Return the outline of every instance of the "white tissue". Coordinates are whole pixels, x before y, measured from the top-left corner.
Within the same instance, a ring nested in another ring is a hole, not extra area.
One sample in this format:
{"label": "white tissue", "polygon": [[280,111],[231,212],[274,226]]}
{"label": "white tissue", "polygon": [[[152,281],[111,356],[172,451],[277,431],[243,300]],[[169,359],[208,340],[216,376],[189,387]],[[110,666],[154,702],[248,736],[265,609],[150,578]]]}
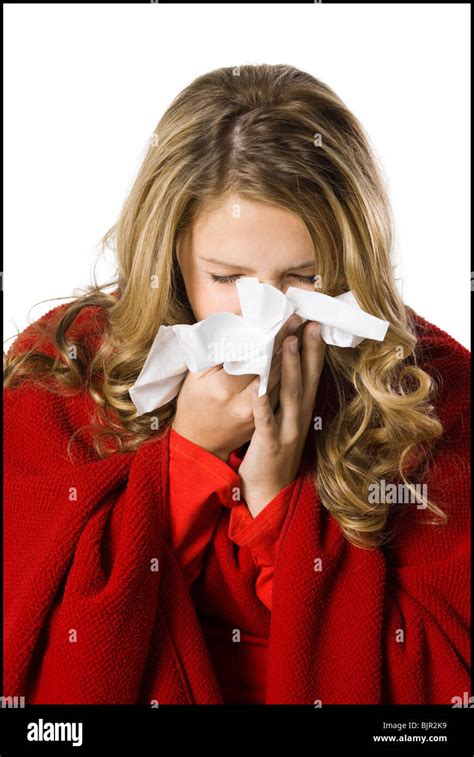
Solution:
{"label": "white tissue", "polygon": [[253,277],[241,277],[236,281],[242,316],[227,312],[217,312],[194,324],[162,325],[158,331],[142,369],[129,393],[139,415],[156,409],[175,398],[188,371],[198,372],[222,363],[224,371],[232,375],[256,374],[260,376],[259,397],[266,393],[273,352],[274,339],[289,317],[295,313],[305,320],[319,321],[321,337],[327,344],[343,347],[355,347],[365,338],[380,341],[384,340],[389,323],[363,311],[350,291],[335,297],[295,287],[288,288],[285,295],[278,289]]}

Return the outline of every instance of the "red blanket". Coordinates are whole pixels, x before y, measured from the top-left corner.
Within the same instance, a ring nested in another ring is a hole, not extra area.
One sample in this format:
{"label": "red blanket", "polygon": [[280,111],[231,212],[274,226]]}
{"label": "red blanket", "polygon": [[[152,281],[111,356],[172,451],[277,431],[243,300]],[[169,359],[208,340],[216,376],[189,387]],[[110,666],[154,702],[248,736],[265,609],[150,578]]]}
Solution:
{"label": "red blanket", "polygon": [[[27,703],[108,704],[151,703],[222,703],[217,681],[179,562],[164,537],[167,502],[169,435],[145,443],[138,451],[96,460],[86,437],[82,442],[79,461],[72,465],[65,452],[71,431],[88,422],[92,402],[82,394],[63,399],[31,384],[4,391],[5,489],[4,530],[4,696],[24,696]],[[297,479],[275,568],[269,651],[267,703],[378,704],[450,704],[469,693],[470,508],[468,466],[469,440],[469,352],[437,327],[417,316],[423,367],[442,381],[435,405],[446,431],[435,447],[428,477],[428,493],[450,515],[447,526],[423,525],[429,513],[410,504],[400,522],[395,540],[373,552],[356,548],[344,538],[338,525],[319,502],[308,474]],[[315,558],[321,558],[323,570],[314,571]],[[80,323],[88,328],[87,308]]]}

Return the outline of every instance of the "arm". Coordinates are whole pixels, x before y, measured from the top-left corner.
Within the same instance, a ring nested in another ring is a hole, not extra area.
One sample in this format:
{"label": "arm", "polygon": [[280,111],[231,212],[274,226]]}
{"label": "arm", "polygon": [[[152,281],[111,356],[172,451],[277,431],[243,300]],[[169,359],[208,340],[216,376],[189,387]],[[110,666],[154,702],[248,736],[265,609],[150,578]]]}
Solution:
{"label": "arm", "polygon": [[254,519],[245,502],[241,499],[240,480],[237,471],[231,466],[171,429],[170,434],[170,542],[184,570],[189,589],[201,570],[203,555],[213,535],[221,507],[226,505],[230,510],[230,516],[228,534],[230,539],[241,547],[250,549],[253,559],[259,570],[255,586],[256,594],[266,607],[271,610],[271,595],[274,559],[279,542],[279,536],[294,486],[293,481],[275,496]]}
{"label": "arm", "polygon": [[255,584],[255,592],[262,603],[271,611],[272,607],[272,593],[274,565],[280,542],[280,536],[293,492],[295,481],[292,481],[277,494],[258,514],[254,519],[244,501],[240,502],[231,510],[228,534],[231,540],[238,545],[249,549],[253,559],[259,570]]}
{"label": "arm", "polygon": [[230,466],[217,457],[170,428],[169,499],[167,533],[170,544],[183,569],[187,585],[189,589],[201,571],[204,553],[213,536],[222,505],[231,507],[239,491],[240,483],[238,475]]}
{"label": "arm", "polygon": [[74,448],[79,460],[72,465],[65,451],[71,432],[87,420],[87,402],[83,395],[64,398],[26,382],[14,390],[4,390],[5,487],[4,492],[4,696],[24,695],[28,703],[133,703],[145,668],[151,633],[158,609],[163,551],[162,489],[167,471],[159,438],[143,445],[136,453],[120,454],[97,460],[83,440]]}
{"label": "arm", "polygon": [[[470,532],[469,429],[469,413],[466,404],[454,414],[445,415],[446,431],[436,446],[425,478],[430,499],[434,500],[449,517],[445,525],[431,525],[423,522],[434,517],[428,509],[418,509],[416,504],[407,505],[397,522],[395,538],[385,548],[388,572],[388,588],[386,617],[387,639],[387,665],[394,671],[410,668],[420,702],[432,704],[455,704],[455,697],[470,696]],[[403,682],[397,687],[398,675],[392,675],[391,682],[390,700],[403,703]]]}

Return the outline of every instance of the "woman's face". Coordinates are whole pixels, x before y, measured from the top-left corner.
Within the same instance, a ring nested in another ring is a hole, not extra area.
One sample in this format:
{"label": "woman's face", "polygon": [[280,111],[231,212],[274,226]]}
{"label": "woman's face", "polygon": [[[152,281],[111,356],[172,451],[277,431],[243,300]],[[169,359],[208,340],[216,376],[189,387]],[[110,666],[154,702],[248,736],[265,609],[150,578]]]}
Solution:
{"label": "woman's face", "polygon": [[281,207],[243,199],[236,195],[228,195],[220,206],[199,215],[192,228],[177,243],[177,256],[190,304],[197,322],[202,320],[212,313],[225,310],[241,316],[238,296],[235,281],[241,276],[256,276],[260,282],[270,284],[284,292],[291,286],[299,287],[314,291],[315,257],[313,242],[305,225],[295,213]]}

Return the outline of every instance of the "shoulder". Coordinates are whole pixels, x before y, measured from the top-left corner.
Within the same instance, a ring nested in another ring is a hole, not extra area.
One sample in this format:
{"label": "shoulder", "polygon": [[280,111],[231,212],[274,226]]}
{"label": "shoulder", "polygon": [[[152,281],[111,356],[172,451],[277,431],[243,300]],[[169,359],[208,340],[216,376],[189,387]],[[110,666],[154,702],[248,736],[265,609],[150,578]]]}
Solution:
{"label": "shoulder", "polygon": [[417,341],[414,356],[414,362],[434,379],[434,401],[437,413],[446,432],[465,419],[467,427],[470,408],[470,351],[445,331],[411,309],[407,309]]}
{"label": "shoulder", "polygon": [[434,525],[431,512],[417,504],[410,504],[398,512],[393,511],[394,537],[384,549],[391,565],[415,570],[428,569],[436,571],[442,563],[455,563],[461,566],[469,548],[469,541],[471,512],[469,471],[470,461],[470,352],[447,333],[434,324],[414,313],[412,318],[417,338],[415,353],[415,363],[435,379],[435,390],[432,404],[443,427],[442,434],[435,442],[427,458],[427,464],[422,476],[414,478],[408,477],[411,483],[423,487],[428,498],[440,508],[448,519],[444,524]]}
{"label": "shoulder", "polygon": [[28,325],[23,331],[19,332],[7,351],[7,355],[9,359],[32,349],[55,358],[59,355],[55,345],[55,338],[61,319],[64,331],[69,341],[82,344],[87,347],[97,346],[97,338],[102,337],[107,321],[107,316],[103,308],[96,305],[86,305],[78,311],[76,305],[76,301],[63,303],[51,309]]}
{"label": "shoulder", "polygon": [[[9,459],[13,462],[23,460],[26,448],[30,457],[39,460],[47,449],[50,456],[58,455],[57,460],[65,457],[65,445],[77,429],[88,425],[93,421],[96,411],[95,404],[85,386],[73,390],[49,387],[50,380],[27,375],[3,388],[4,424],[5,440],[9,450]],[[32,350],[36,354],[40,353],[60,362],[64,362],[57,348],[57,336],[66,336],[66,349],[72,343],[88,350],[93,348],[105,330],[104,309],[97,306],[86,306],[79,311],[69,308],[76,303],[67,302],[52,308],[21,331],[8,349],[7,358],[12,359]],[[91,454],[92,446],[80,437],[78,444],[86,455]],[[58,328],[63,317],[62,328]]]}

